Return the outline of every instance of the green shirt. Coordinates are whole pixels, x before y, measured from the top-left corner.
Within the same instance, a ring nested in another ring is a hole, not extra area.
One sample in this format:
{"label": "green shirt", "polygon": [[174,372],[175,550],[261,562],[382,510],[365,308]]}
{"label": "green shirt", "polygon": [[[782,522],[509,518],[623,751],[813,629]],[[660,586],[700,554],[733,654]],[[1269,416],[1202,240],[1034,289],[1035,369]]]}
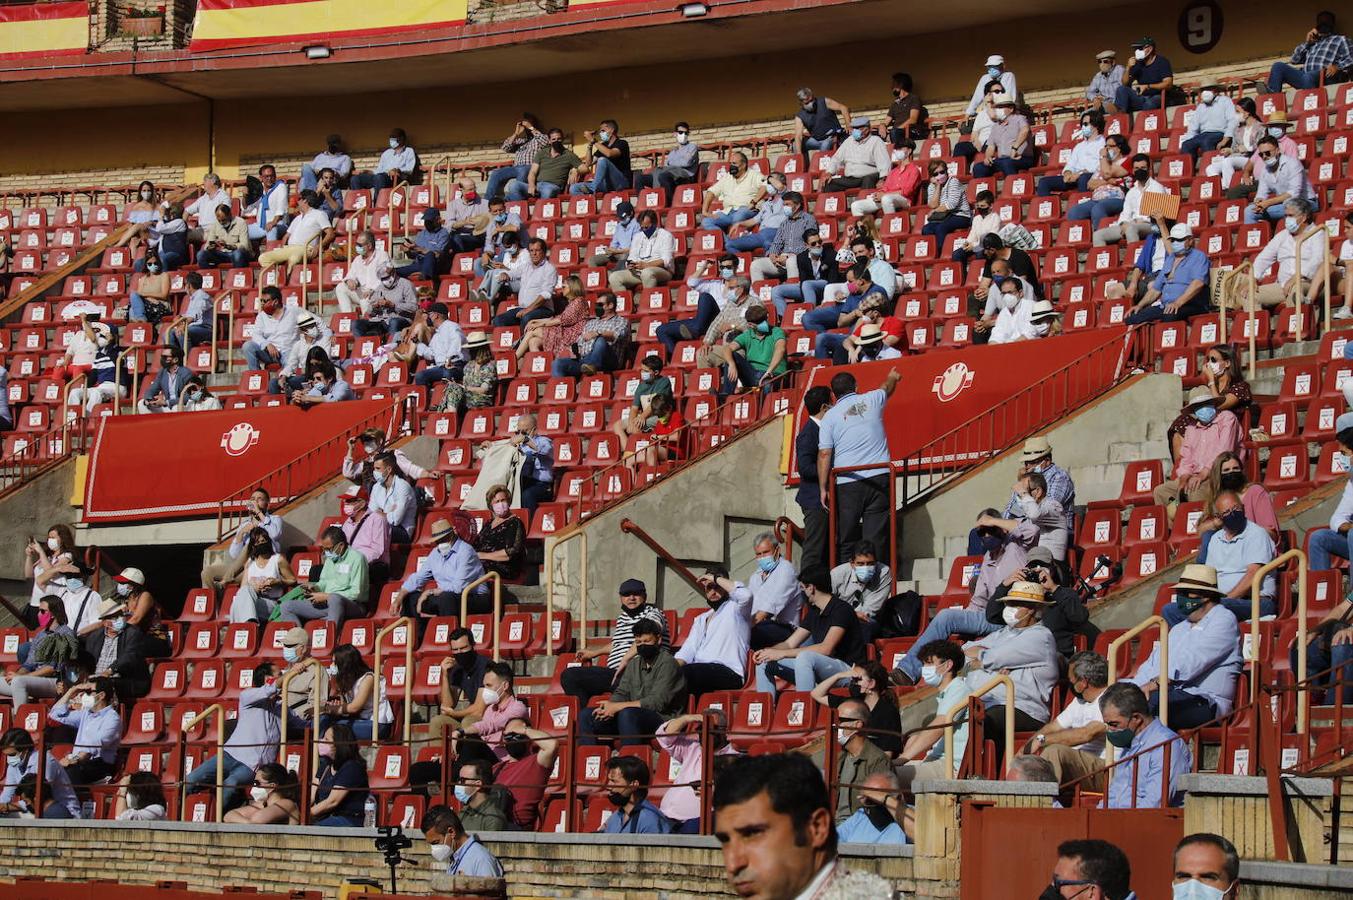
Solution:
{"label": "green shirt", "polygon": [[635,390],[633,397],[633,405],[636,409],[641,407],[641,398],[651,395],[665,394],[673,396],[673,388],[671,380],[666,376],[659,376],[648,382],[641,381]]}
{"label": "green shirt", "polygon": [[570,172],[581,165],[581,160],[571,150],[567,150],[558,156],[552,156],[547,147],[541,149],[535,160],[539,167],[537,174],[537,184],[544,182],[562,186],[566,184]]}
{"label": "green shirt", "polygon": [[611,697],[613,701],[623,702],[638,701],[641,708],[669,717],[685,712],[687,693],[683,674],[671,653],[664,649],[660,651],[652,663],[646,663],[637,655],[627,664]]}
{"label": "green shirt", "polygon": [[[765,335],[759,334],[753,326],[741,331],[734,342],[743,349],[748,361],[756,369],[762,372],[766,371],[774,355],[776,343],[787,340],[785,332],[780,327],[774,327]],[[783,357],[771,374],[778,376],[787,371],[787,363]]]}
{"label": "green shirt", "polygon": [[461,808],[459,816],[466,831],[470,833],[505,831],[509,830],[505,813],[498,804],[489,799],[478,807],[465,805]]}
{"label": "green shirt", "polygon": [[857,757],[842,748],[840,754],[838,768],[838,785],[853,785],[848,789],[839,789],[836,816],[838,824],[848,818],[860,804],[860,786],[871,775],[892,773],[892,766],[889,757],[871,741],[866,738]]}
{"label": "green shirt", "polygon": [[337,559],[325,560],[318,583],[319,592],[339,594],[360,604],[365,604],[368,593],[368,564],[366,558],[349,545],[346,553]]}

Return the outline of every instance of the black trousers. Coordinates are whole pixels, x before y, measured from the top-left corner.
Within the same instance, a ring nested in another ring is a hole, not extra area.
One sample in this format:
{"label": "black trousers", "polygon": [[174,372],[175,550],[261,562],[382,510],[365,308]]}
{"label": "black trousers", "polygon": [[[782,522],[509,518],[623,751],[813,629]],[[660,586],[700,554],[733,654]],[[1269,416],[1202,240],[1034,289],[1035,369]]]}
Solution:
{"label": "black trousers", "polygon": [[[987,708],[984,723],[985,737],[995,743],[997,759],[1003,759],[1005,726],[1007,708],[1003,705],[996,705]],[[1019,732],[1036,732],[1046,723],[1035,719],[1017,708],[1014,711],[1014,731]],[[1003,765],[1003,761],[998,763],[998,767]]]}
{"label": "black trousers", "polygon": [[849,480],[844,478],[838,479],[836,489],[837,517],[837,563],[851,558],[855,544],[862,539],[872,542],[877,550],[879,563],[891,565],[892,548],[889,539],[890,517],[887,474],[869,478]]}
{"label": "black trousers", "polygon": [[[425,605],[428,612],[420,612],[417,608],[418,600],[422,593],[412,592],[404,597],[404,614],[416,619],[422,616],[459,616],[461,607],[461,592],[445,591],[430,596]],[[466,608],[469,615],[489,614],[493,612],[492,595],[486,592],[472,592],[468,598]]]}
{"label": "black trousers", "polygon": [[616,672],[604,666],[579,666],[565,669],[561,676],[561,685],[566,695],[577,698],[581,706],[585,706],[595,695],[610,693]]}
{"label": "black trousers", "polygon": [[803,509],[805,535],[801,544],[802,550],[799,562],[799,571],[808,571],[815,567],[827,565],[829,533],[829,520],[827,510],[821,507],[814,509]]}
{"label": "black trousers", "polygon": [[79,787],[93,784],[105,778],[113,776],[116,770],[114,766],[96,757],[70,764],[66,768],[66,772],[73,786]]}
{"label": "black trousers", "polygon": [[688,693],[697,698],[705,694],[720,691],[739,691],[746,680],[726,666],[718,663],[692,663],[681,666]]}
{"label": "black trousers", "polygon": [[773,646],[787,639],[795,631],[792,627],[772,619],[768,619],[759,623],[752,625],[750,636],[750,648],[755,650]]}

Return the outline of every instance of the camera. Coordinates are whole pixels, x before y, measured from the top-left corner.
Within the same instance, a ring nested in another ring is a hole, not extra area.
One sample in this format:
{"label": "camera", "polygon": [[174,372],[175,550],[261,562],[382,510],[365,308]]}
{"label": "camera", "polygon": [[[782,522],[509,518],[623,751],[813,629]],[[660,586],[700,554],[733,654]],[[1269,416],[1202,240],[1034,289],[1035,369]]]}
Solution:
{"label": "camera", "polygon": [[412,839],[404,834],[401,826],[379,826],[377,830],[379,835],[374,841],[376,849],[384,854],[388,861],[393,858],[398,863],[401,850],[410,848],[414,845]]}

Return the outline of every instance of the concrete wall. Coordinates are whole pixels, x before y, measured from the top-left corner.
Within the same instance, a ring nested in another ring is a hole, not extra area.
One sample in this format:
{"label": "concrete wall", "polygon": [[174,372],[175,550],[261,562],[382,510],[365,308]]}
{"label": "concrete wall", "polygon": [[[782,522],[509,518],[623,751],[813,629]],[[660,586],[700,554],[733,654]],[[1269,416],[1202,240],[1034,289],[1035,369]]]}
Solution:
{"label": "concrete wall", "polygon": [[[627,577],[639,578],[648,585],[650,598],[664,608],[681,610],[704,601],[635,537],[620,532],[620,521],[629,517],[675,557],[692,567],[711,562],[725,562],[736,577],[745,577],[751,566],[753,536],[770,527],[778,516],[799,514],[777,471],[784,425],[778,417],[743,435],[718,452],[583,523],[581,529],[587,536],[559,544],[555,577],[557,608],[579,611],[581,541],[588,541],[588,618],[613,615],[617,585]],[[558,541],[547,543],[547,554]]]}
{"label": "concrete wall", "polygon": [[68,459],[36,479],[0,500],[0,521],[4,526],[0,531],[0,581],[23,581],[25,547],[31,535],[44,542],[48,529],[57,524],[74,525],[78,517],[76,509],[69,504],[76,464],[74,460]]}

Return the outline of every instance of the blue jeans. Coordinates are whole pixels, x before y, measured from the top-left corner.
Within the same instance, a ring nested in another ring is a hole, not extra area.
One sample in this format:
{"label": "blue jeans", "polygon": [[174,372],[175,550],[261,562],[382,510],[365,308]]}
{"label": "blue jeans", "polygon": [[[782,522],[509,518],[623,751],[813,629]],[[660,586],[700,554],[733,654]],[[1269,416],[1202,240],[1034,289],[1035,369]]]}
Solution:
{"label": "blue jeans", "polygon": [[1320,71],[1296,67],[1284,62],[1275,62],[1271,68],[1267,84],[1268,93],[1277,93],[1282,91],[1285,85],[1289,85],[1299,89],[1306,89],[1318,87]]}
{"label": "blue jeans", "polygon": [[1202,152],[1214,150],[1225,136],[1222,132],[1205,132],[1198,134],[1194,137],[1182,142],[1180,146],[1180,152],[1190,154],[1196,161]]}
{"label": "blue jeans", "polygon": [[[1246,622],[1250,620],[1252,609],[1251,601],[1247,598],[1243,599],[1233,599],[1228,598],[1220,600],[1221,605],[1228,609],[1236,618],[1238,622]],[[1171,628],[1187,618],[1179,609],[1176,603],[1172,601],[1163,607],[1160,614]],[[1277,609],[1274,599],[1261,597],[1260,606],[1261,617],[1275,614]],[[1170,716],[1173,720],[1173,711]]]}
{"label": "blue jeans", "polygon": [[282,364],[281,356],[270,352],[265,347],[251,340],[244,344],[243,350],[249,370],[262,370],[272,363]]}
{"label": "blue jeans", "polygon": [[937,246],[942,249],[948,235],[955,231],[966,230],[971,227],[972,221],[969,216],[951,215],[941,220],[934,222],[926,222],[922,229],[922,235],[932,235],[936,237]]}
{"label": "blue jeans", "polygon": [[518,307],[510,307],[492,318],[491,324],[496,327],[519,327],[524,328],[529,322],[537,319],[546,318],[552,316],[552,311],[547,304],[542,303],[534,309],[527,312]]}
{"label": "blue jeans", "polygon": [[863,294],[848,294],[844,302],[827,306],[822,306],[807,312],[802,319],[803,328],[821,333],[837,328],[841,314],[852,312],[861,304]]}
{"label": "blue jeans", "polygon": [[763,228],[758,231],[742,235],[736,238],[727,239],[725,243],[726,248],[736,253],[749,252],[767,249],[774,240],[779,228]]}
{"label": "blue jeans", "polygon": [[[509,200],[526,200],[529,196],[527,181],[522,178],[513,178],[507,185],[505,189],[505,198]],[[536,187],[539,199],[548,199],[556,196],[563,191],[563,186],[547,182],[538,181]]]}
{"label": "blue jeans", "polygon": [[356,828],[363,827],[363,817],[355,815],[349,816],[334,814],[326,817],[313,823],[313,825],[321,827],[333,827]]}
{"label": "blue jeans", "polygon": [[972,172],[973,176],[979,178],[989,177],[999,172],[1009,177],[1033,167],[1033,159],[1021,158],[999,157],[989,165],[984,162],[979,162],[973,165]]}
{"label": "blue jeans", "polygon": [[[671,321],[660,325],[655,332],[657,338],[667,351],[669,355],[673,353],[678,342],[684,340],[695,340],[702,337],[718,315],[719,309],[717,302],[707,292],[699,295],[695,318]],[[682,328],[689,337],[683,335]]]}
{"label": "blue jeans", "polygon": [[1146,96],[1125,85],[1119,85],[1115,95],[1114,104],[1120,112],[1133,113],[1149,109],[1162,109],[1162,99],[1159,94],[1152,96]]}
{"label": "blue jeans", "polygon": [[596,194],[625,190],[630,187],[630,178],[628,174],[622,172],[608,159],[604,157],[597,157],[594,162],[594,178],[590,184],[582,183],[577,183],[571,186],[569,190],[571,195]]}
{"label": "blue jeans", "polygon": [[784,317],[788,301],[809,303],[815,306],[819,303],[820,293],[829,282],[819,279],[781,284],[772,289],[772,300],[780,317]]}
{"label": "blue jeans", "polygon": [[211,327],[204,325],[191,323],[188,327],[188,348],[183,347],[183,332],[176,328],[170,331],[168,338],[168,343],[182,351],[209,342],[211,337]]}
{"label": "blue jeans", "polygon": [[233,250],[223,250],[207,249],[200,252],[197,257],[197,263],[199,267],[212,267],[227,263],[237,268],[247,267],[253,256],[250,251],[244,248]]}
{"label": "blue jeans", "polygon": [[[254,771],[248,766],[235,760],[228,752],[222,752],[222,775],[224,788],[223,802],[227,808],[233,805],[243,786],[253,781]],[[187,793],[191,793],[214,789],[216,785],[216,756],[212,755],[194,769],[187,777]]]}
{"label": "blue jeans", "polygon": [[392,187],[394,182],[387,173],[359,173],[351,176],[350,185],[351,189],[368,189],[375,191]]}
{"label": "blue jeans", "polygon": [[488,199],[492,199],[503,194],[505,185],[514,179],[518,179],[524,182],[529,176],[529,166],[513,166],[498,167],[490,173],[485,190],[485,195]]}
{"label": "blue jeans", "polygon": [[1199,533],[1200,541],[1200,545],[1196,560],[1198,564],[1206,564],[1206,560],[1209,548],[1210,538],[1216,532],[1212,531],[1203,531]]}
{"label": "blue jeans", "polygon": [[757,214],[755,210],[747,207],[742,207],[726,211],[703,217],[700,228],[705,229],[719,229],[726,232],[731,225],[752,218]]}
{"label": "blue jeans", "polygon": [[555,359],[552,364],[552,375],[556,377],[580,377],[582,365],[589,365],[598,371],[610,372],[619,367],[618,359],[606,340],[598,336],[589,351],[580,358],[567,357]]}
{"label": "blue jeans", "polygon": [[897,669],[916,682],[920,680],[921,662],[917,655],[920,649],[932,641],[945,639],[951,634],[956,633],[973,640],[997,631],[1001,626],[988,622],[984,611],[969,610],[957,607],[951,607],[940,611],[917,638],[916,642],[898,663]]}
{"label": "blue jeans", "polygon": [[[733,393],[740,386],[747,388],[757,388],[766,370],[747,359],[746,355],[735,348],[733,354],[733,366],[734,372],[730,373],[727,364],[720,366],[722,376],[719,394],[722,397]],[[763,393],[769,389],[769,384],[762,386]]]}
{"label": "blue jeans", "polygon": [[1088,191],[1088,183],[1091,177],[1091,173],[1081,173],[1074,182],[1067,180],[1062,174],[1043,176],[1037,181],[1036,192],[1037,196],[1049,196],[1055,192],[1076,191]]}
{"label": "blue jeans", "polygon": [[[1309,641],[1307,647],[1307,674],[1318,682],[1329,687],[1323,699],[1324,704],[1334,704],[1336,699],[1334,682],[1341,680],[1348,681],[1353,678],[1353,650],[1353,644],[1344,644],[1324,646],[1321,637]],[[1346,705],[1353,704],[1353,683],[1346,683],[1343,687],[1343,700]],[[1297,671],[1297,648],[1294,644],[1290,653],[1292,672]],[[1315,678],[1321,673],[1333,668],[1329,674]]]}
{"label": "blue jeans", "polygon": [[778,677],[793,681],[795,691],[810,691],[823,680],[851,667],[849,663],[814,651],[804,651],[791,658],[758,665],[756,671],[756,690],[776,696],[773,677]]}
{"label": "blue jeans", "polygon": [[835,134],[822,139],[807,137],[803,139],[803,147],[806,151],[823,150],[831,150],[835,148],[837,140]]}
{"label": "blue jeans", "polygon": [[834,358],[836,350],[842,347],[848,335],[840,333],[824,332],[818,334],[815,341],[814,358],[819,359],[830,360]]}
{"label": "blue jeans", "polygon": [[445,380],[454,380],[459,378],[464,365],[458,367],[454,366],[428,366],[417,373],[414,378],[414,384],[422,386],[430,386]]}
{"label": "blue jeans", "polygon": [[1309,541],[1310,565],[1311,571],[1321,571],[1333,568],[1331,556],[1347,560],[1353,559],[1353,528],[1344,535],[1327,528],[1317,529],[1311,536]]}
{"label": "blue jeans", "polygon": [[1097,201],[1093,200],[1085,200],[1072,207],[1067,214],[1067,220],[1091,220],[1093,228],[1099,228],[1101,220],[1117,216],[1122,210],[1124,203],[1123,197],[1116,197]]}
{"label": "blue jeans", "polygon": [[303,164],[299,181],[299,190],[314,190],[318,186],[319,174],[310,163]]}
{"label": "blue jeans", "polygon": [[[335,716],[324,714],[320,716],[320,726],[319,730],[321,734],[334,724],[344,724],[352,729],[357,740],[362,741],[370,741],[372,737],[372,721],[369,716],[357,717],[349,715]],[[392,723],[384,723],[379,726],[379,735],[381,739],[388,737],[392,729]]]}
{"label": "blue jeans", "polygon": [[1244,215],[1244,222],[1249,225],[1266,221],[1271,222],[1278,222],[1284,219],[1285,213],[1285,204],[1279,203],[1271,205],[1261,211],[1256,204],[1252,203],[1245,208]]}
{"label": "blue jeans", "polygon": [[407,264],[396,268],[395,271],[400,277],[407,278],[417,273],[429,281],[434,280],[442,266],[443,261],[447,259],[445,254],[433,252],[425,252]]}

